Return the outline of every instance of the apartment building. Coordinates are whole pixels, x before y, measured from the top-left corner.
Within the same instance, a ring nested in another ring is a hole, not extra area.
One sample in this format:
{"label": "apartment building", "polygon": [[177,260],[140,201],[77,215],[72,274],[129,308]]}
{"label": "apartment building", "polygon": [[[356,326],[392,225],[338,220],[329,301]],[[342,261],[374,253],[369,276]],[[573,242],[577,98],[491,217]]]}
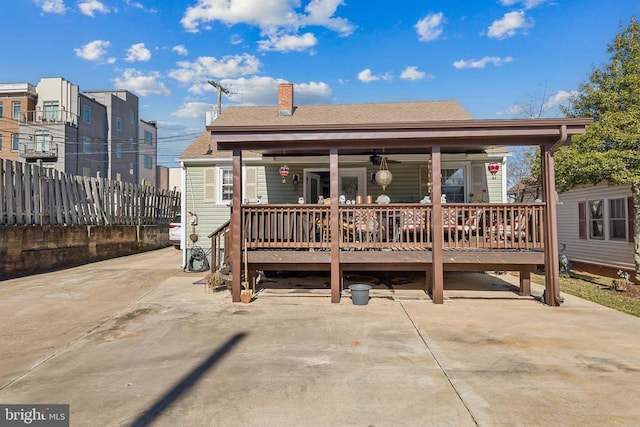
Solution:
{"label": "apartment building", "polygon": [[20,133],[20,122],[25,116],[25,111],[34,110],[37,100],[37,94],[36,87],[28,83],[9,83],[7,84],[0,84],[0,159],[5,159],[15,161],[19,161],[19,149],[21,140]]}
{"label": "apartment building", "polygon": [[132,183],[156,183],[157,151],[157,127],[154,121],[141,121],[138,115],[139,100],[137,96],[125,90],[80,91],[79,86],[59,77],[40,78],[36,86],[26,83],[0,84],[0,158],[29,163],[38,163],[45,167],[51,167],[66,173],[85,176],[102,177]]}

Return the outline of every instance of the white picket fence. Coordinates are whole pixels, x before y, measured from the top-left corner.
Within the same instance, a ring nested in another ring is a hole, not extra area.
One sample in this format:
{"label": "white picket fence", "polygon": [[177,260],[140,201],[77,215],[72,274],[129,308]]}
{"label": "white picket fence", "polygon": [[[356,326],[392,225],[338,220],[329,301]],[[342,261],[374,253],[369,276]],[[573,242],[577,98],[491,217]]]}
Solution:
{"label": "white picket fence", "polygon": [[35,165],[0,159],[0,225],[24,226],[31,225],[161,225],[168,224],[174,216],[180,212],[180,195],[179,191],[159,190],[154,187],[96,178],[70,175],[48,168],[41,168]]}

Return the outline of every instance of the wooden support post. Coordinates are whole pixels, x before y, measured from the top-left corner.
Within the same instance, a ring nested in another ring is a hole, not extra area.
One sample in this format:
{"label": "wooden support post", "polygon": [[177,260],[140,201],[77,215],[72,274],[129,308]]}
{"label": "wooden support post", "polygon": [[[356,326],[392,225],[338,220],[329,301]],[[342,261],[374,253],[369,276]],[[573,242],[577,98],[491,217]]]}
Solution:
{"label": "wooden support post", "polygon": [[557,234],[557,219],[555,195],[555,171],[553,154],[550,150],[550,147],[542,147],[542,152],[543,190],[544,200],[546,204],[545,216],[545,304],[552,306],[559,306],[561,301],[560,296],[559,253]]}
{"label": "wooden support post", "polygon": [[443,229],[443,221],[441,197],[441,152],[439,146],[434,146],[432,150],[431,162],[432,166],[432,206],[431,225],[433,245],[432,246],[432,299],[435,304],[443,304],[443,284],[444,280],[443,257],[443,246],[444,242]]}
{"label": "wooden support post", "polygon": [[330,197],[331,201],[330,210],[330,233],[331,239],[330,252],[331,274],[331,303],[339,303],[341,298],[342,273],[340,266],[340,242],[339,213],[339,181],[338,158],[338,149],[333,146],[330,150]]}
{"label": "wooden support post", "polygon": [[529,296],[531,295],[530,278],[530,271],[526,270],[528,271],[521,271],[519,272],[519,276],[520,288],[519,295],[524,296]]}
{"label": "wooden support post", "polygon": [[243,247],[242,212],[241,208],[242,198],[242,157],[241,150],[233,150],[233,167],[232,171],[233,177],[233,193],[231,217],[231,242],[232,302],[240,302],[241,280],[243,261],[242,253]]}

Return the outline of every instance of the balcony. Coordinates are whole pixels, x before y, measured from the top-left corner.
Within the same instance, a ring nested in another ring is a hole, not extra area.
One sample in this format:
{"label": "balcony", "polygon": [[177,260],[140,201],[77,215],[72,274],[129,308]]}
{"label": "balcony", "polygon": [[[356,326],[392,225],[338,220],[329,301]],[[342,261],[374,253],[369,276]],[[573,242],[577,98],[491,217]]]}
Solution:
{"label": "balcony", "polygon": [[47,162],[56,162],[58,157],[57,148],[55,144],[48,143],[44,144],[35,142],[19,143],[19,157],[24,158],[26,162],[36,162],[40,160]]}
{"label": "balcony", "polygon": [[55,108],[57,109],[37,110],[33,110],[27,111],[22,114],[21,121],[22,124],[33,125],[54,125],[65,124],[71,126],[77,127],[78,119],[78,115],[70,112],[62,108]]}

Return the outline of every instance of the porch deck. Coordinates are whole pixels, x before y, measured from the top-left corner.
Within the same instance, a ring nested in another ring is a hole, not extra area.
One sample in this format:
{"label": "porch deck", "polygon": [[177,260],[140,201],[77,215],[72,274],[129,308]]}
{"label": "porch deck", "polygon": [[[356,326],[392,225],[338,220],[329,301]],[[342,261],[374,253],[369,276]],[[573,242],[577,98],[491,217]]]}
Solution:
{"label": "porch deck", "polygon": [[[274,205],[242,205],[242,222],[243,248],[247,253],[247,264],[252,275],[256,270],[279,271],[313,270],[317,271],[330,270],[335,255],[341,272],[360,270],[394,271],[399,270],[430,271],[434,262],[433,252],[434,236],[439,233],[442,243],[442,263],[444,271],[486,271],[511,269],[525,272],[534,270],[537,266],[545,263],[544,242],[544,203],[510,204],[446,204],[441,207],[442,224],[435,224],[432,205],[415,204],[361,205],[340,205],[337,219],[338,233],[332,233],[331,208],[327,205],[290,204]],[[332,244],[331,236],[338,236],[337,246]]]}

